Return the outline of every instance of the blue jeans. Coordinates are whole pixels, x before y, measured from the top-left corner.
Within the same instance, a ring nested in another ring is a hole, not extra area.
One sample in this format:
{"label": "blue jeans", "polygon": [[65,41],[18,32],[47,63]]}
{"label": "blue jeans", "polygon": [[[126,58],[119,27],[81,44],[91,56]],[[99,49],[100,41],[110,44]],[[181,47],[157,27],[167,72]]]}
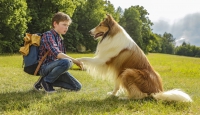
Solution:
{"label": "blue jeans", "polygon": [[58,87],[64,88],[66,89],[73,90],[77,91],[81,89],[82,86],[80,82],[70,74],[67,70],[71,67],[73,63],[72,64],[72,60],[66,58],[64,59],[59,59],[55,61],[42,65],[40,71],[40,75],[44,77],[44,81],[47,82],[52,83],[53,86]]}

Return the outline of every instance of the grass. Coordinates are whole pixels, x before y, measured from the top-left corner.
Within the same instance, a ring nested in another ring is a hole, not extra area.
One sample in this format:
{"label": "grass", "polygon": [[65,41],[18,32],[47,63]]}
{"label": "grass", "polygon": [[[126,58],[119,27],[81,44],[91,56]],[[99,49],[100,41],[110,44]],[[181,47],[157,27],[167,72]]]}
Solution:
{"label": "grass", "polygon": [[[7,115],[75,115],[132,115],[130,114],[139,115],[196,115],[200,114],[200,89],[199,85],[200,77],[200,58],[195,58],[171,55],[161,54],[156,54],[152,53],[147,56],[156,71],[158,71],[162,77],[163,81],[164,89],[168,90],[176,88],[180,88],[189,94],[192,98],[194,102],[190,103],[156,101],[150,98],[141,100],[119,100],[115,97],[110,97],[105,94],[113,89],[113,83],[111,82],[99,79],[95,79],[84,71],[77,70],[78,67],[74,66],[72,70],[68,70],[82,83],[82,89],[77,92],[72,92],[62,89],[57,88],[58,92],[53,94],[46,94],[44,91],[40,92],[34,91],[32,87],[34,83],[38,78],[37,76],[32,76],[27,74],[22,71],[22,56],[17,54],[13,55],[6,55],[0,56],[0,82],[1,80],[0,88],[0,114]],[[94,54],[69,54],[70,56],[75,57],[91,56]]]}

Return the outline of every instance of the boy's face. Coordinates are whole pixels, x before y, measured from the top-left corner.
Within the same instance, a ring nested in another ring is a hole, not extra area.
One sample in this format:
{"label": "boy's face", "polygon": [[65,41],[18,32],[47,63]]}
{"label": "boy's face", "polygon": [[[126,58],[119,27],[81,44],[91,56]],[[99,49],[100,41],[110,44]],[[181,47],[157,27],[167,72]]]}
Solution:
{"label": "boy's face", "polygon": [[68,32],[68,28],[70,24],[70,22],[68,21],[62,21],[58,23],[54,22],[54,30],[59,34],[66,34],[67,30]]}

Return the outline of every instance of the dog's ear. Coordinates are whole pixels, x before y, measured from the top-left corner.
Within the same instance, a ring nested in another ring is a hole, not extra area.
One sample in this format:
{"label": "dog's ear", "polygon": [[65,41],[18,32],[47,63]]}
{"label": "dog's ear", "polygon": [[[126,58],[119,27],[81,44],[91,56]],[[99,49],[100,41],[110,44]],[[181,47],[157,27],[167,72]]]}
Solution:
{"label": "dog's ear", "polygon": [[107,18],[109,22],[115,22],[114,18],[111,16],[113,15],[107,14]]}
{"label": "dog's ear", "polygon": [[108,19],[112,19],[112,16],[110,14],[106,14]]}
{"label": "dog's ear", "polygon": [[106,21],[110,24],[112,24],[114,21],[115,23],[115,21],[111,15],[109,14],[107,14],[107,16]]}

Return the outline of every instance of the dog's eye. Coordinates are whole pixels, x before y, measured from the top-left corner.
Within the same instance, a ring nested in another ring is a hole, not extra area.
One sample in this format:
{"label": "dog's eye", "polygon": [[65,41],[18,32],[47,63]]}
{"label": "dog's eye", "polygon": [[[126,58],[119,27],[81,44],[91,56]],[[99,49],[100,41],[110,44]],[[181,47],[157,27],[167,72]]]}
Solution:
{"label": "dog's eye", "polygon": [[101,26],[101,24],[98,25]]}

